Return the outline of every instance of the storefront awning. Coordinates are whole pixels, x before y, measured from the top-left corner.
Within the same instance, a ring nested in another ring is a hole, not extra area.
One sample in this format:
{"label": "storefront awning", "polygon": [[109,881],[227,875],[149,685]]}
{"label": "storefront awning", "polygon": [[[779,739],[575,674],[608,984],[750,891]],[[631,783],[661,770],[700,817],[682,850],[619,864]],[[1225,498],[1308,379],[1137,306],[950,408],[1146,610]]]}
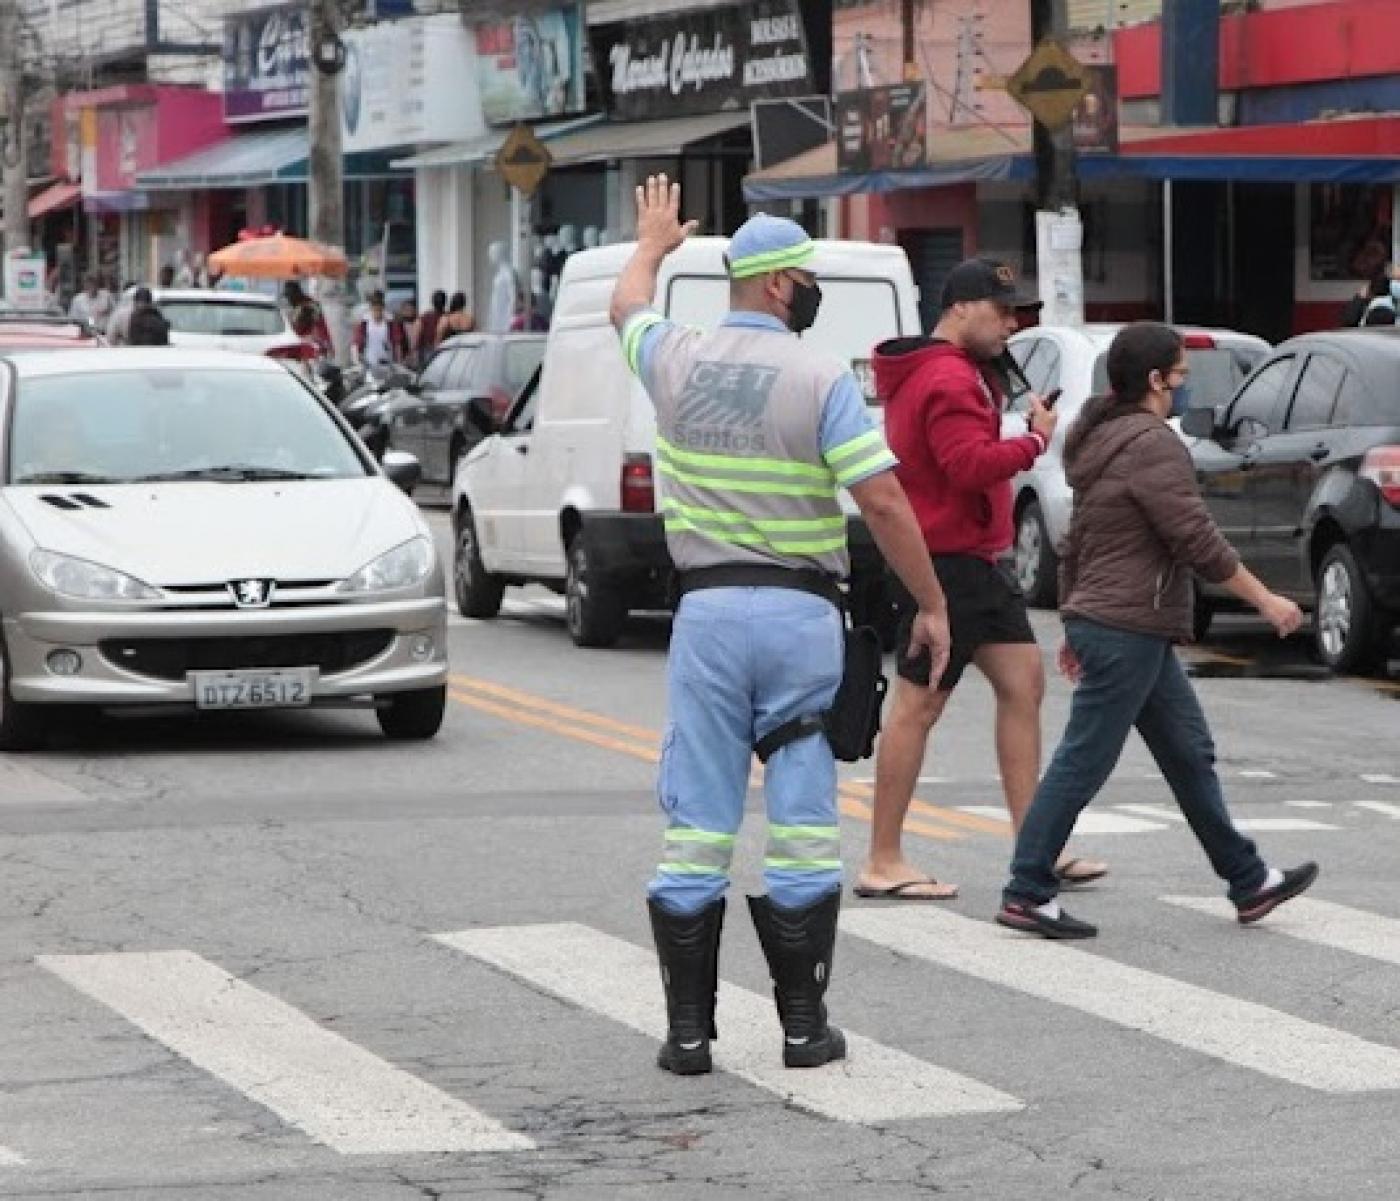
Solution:
{"label": "storefront awning", "polygon": [[691,145],[749,126],[751,120],[748,110],[646,121],[601,123],[559,138],[550,148],[555,165],[564,166],[623,159],[680,157]]}
{"label": "storefront awning", "polygon": [[[441,146],[403,158],[396,158],[391,164],[394,168],[408,170],[478,165],[492,162],[510,131],[502,129],[493,131],[478,138]],[[602,119],[601,114],[591,114],[572,120],[541,124],[534,127],[534,132],[541,141],[552,142],[566,134],[598,124]]]}
{"label": "storefront awning", "polygon": [[1124,131],[1118,156],[1082,156],[1076,165],[1081,178],[1130,178],[1251,182],[1400,183],[1400,115],[1367,115],[1293,124],[1194,129],[1137,128]]}
{"label": "storefront awning", "polygon": [[305,160],[308,154],[308,137],[305,129],[289,129],[241,134],[139,175],[137,181],[143,189],[159,191],[219,188],[257,187],[280,182],[282,172]]}
{"label": "storefront awning", "polygon": [[[241,188],[305,182],[308,178],[309,137],[304,128],[241,134],[137,176],[138,186],[149,191],[185,191],[212,188]],[[369,151],[344,155],[343,179],[349,181],[389,178],[405,174],[392,166],[393,151]]]}
{"label": "storefront awning", "polygon": [[59,182],[51,185],[34,195],[28,202],[28,214],[31,219],[38,219],[50,213],[69,208],[75,205],[81,197],[81,188],[78,184]]}
{"label": "storefront awning", "polygon": [[924,166],[913,170],[885,170],[850,173],[839,172],[837,144],[833,141],[744,178],[744,198],[751,203],[836,197],[867,193],[881,193],[986,180],[1027,180],[1034,177],[1034,164],[1030,154],[1030,133],[1025,129],[982,126],[935,133],[934,152]]}

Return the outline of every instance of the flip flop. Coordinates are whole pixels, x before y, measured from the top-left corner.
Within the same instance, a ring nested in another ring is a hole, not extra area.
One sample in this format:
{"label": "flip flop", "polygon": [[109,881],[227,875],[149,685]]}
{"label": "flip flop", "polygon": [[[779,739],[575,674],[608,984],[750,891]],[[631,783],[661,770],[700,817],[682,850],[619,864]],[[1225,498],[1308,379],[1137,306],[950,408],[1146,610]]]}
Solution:
{"label": "flip flop", "polygon": [[877,899],[932,902],[955,899],[957,895],[956,887],[953,893],[942,896],[935,896],[911,892],[912,889],[930,886],[940,886],[939,882],[931,877],[907,880],[885,888],[879,888],[858,884],[853,887],[854,896],[865,899]]}
{"label": "flip flop", "polygon": [[1084,884],[1096,881],[1106,876],[1109,869],[1105,868],[1075,874],[1072,870],[1075,865],[1085,862],[1080,858],[1076,857],[1068,860],[1053,870],[1057,879],[1065,884]]}

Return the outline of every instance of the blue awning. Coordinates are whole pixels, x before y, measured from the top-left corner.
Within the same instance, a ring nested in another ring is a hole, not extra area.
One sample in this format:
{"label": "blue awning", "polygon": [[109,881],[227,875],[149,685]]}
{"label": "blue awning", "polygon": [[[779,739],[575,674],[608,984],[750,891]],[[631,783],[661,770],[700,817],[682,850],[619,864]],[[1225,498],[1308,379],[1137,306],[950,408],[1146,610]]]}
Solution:
{"label": "blue awning", "polygon": [[[178,160],[138,175],[137,186],[152,191],[192,191],[213,188],[244,188],[306,182],[308,178],[309,137],[305,127],[239,134]],[[348,181],[404,177],[409,173],[391,166],[397,151],[385,150],[346,154],[343,161],[343,178]]]}
{"label": "blue awning", "polygon": [[1155,180],[1357,184],[1400,183],[1400,160],[1376,157],[1282,157],[1155,155],[1085,156],[1078,157],[1076,168],[1078,177],[1085,180],[1133,178]]}

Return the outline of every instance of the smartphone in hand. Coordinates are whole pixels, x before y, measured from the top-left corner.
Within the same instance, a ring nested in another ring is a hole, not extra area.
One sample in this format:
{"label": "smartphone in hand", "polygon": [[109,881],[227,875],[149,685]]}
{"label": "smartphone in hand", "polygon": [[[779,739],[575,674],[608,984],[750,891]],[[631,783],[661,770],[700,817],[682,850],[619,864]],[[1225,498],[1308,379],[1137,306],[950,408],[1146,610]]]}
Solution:
{"label": "smartphone in hand", "polygon": [[1063,388],[1055,388],[1042,399],[1042,404],[1045,409],[1052,410],[1062,394]]}

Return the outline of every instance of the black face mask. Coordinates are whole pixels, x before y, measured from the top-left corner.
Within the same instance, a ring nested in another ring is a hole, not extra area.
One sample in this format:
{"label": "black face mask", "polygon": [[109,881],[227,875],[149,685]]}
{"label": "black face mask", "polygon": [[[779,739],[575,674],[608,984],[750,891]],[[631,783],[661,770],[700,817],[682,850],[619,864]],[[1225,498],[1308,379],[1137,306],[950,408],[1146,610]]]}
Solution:
{"label": "black face mask", "polygon": [[815,284],[808,284],[791,277],[793,290],[789,306],[789,315],[788,326],[795,334],[800,334],[810,328],[815,322],[822,300],[821,288]]}

